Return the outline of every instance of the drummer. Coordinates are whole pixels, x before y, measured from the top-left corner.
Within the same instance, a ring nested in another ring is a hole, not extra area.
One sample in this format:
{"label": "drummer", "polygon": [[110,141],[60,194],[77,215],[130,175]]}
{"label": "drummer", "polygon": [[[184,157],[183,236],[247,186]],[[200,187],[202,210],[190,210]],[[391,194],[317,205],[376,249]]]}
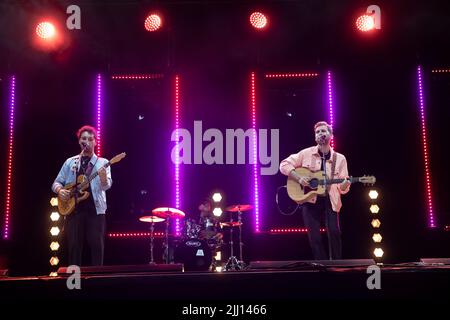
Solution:
{"label": "drummer", "polygon": [[205,198],[199,205],[198,209],[200,210],[200,214],[199,223],[202,229],[199,237],[201,239],[213,239],[219,241],[223,238],[223,234],[220,230],[219,217],[214,216],[212,212],[212,206],[213,208],[212,202],[209,198]]}

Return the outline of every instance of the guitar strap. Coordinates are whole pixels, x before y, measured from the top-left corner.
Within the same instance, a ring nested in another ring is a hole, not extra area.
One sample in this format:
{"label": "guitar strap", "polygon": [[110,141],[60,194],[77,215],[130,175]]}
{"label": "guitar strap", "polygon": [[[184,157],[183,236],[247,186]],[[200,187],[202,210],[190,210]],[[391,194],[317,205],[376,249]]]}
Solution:
{"label": "guitar strap", "polygon": [[[336,164],[337,153],[333,151],[332,163],[330,176],[329,178],[330,180],[334,178],[334,175]],[[328,195],[331,185],[332,184],[328,184],[326,190],[326,191]]]}

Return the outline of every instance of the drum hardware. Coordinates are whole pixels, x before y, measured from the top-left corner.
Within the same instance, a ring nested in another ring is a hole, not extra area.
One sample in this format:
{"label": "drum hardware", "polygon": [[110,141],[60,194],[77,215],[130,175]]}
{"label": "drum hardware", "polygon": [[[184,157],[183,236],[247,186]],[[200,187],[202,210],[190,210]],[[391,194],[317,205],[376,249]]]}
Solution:
{"label": "drum hardware", "polygon": [[[225,265],[224,269],[227,271],[234,270],[244,270],[246,266],[243,260],[243,252],[242,247],[243,249],[242,234],[242,212],[247,211],[252,209],[252,205],[241,205],[237,204],[239,205],[234,205],[226,208],[225,211],[231,212],[230,217],[230,222],[225,222],[220,225],[230,227],[230,257]],[[239,257],[240,259],[239,261],[235,255],[234,257],[233,244],[234,246],[233,237],[233,228],[238,226],[239,230],[239,247],[240,253]],[[238,221],[233,221],[232,213],[237,211],[238,215]]]}
{"label": "drum hardware", "polygon": [[165,207],[160,207],[152,210],[152,214],[159,217],[164,218],[165,218],[166,224],[166,232],[165,230],[166,237],[164,246],[164,250],[166,259],[166,263],[169,264],[169,226],[169,222],[171,218],[183,218],[185,217],[185,213],[180,210],[175,208]]}
{"label": "drum hardware", "polygon": [[151,249],[151,257],[150,264],[155,264],[154,259],[153,249],[154,247],[154,224],[160,222],[164,221],[165,219],[155,216],[144,216],[139,218],[139,220],[143,222],[151,223],[150,227],[151,243],[150,247]]}

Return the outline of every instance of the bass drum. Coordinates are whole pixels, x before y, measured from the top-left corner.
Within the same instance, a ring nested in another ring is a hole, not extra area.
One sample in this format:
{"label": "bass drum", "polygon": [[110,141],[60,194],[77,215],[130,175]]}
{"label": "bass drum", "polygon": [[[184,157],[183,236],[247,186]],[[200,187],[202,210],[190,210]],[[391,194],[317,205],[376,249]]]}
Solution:
{"label": "bass drum", "polygon": [[176,263],[184,263],[184,271],[207,271],[210,269],[212,262],[212,252],[208,244],[205,240],[195,239],[188,239],[184,240],[175,248],[174,257]]}

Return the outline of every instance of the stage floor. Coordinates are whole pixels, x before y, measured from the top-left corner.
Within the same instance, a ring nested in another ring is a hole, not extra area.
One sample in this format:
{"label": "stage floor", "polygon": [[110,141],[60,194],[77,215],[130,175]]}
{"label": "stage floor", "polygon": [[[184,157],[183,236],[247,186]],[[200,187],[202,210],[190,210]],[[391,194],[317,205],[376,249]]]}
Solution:
{"label": "stage floor", "polygon": [[68,276],[49,277],[45,276],[21,277],[0,277],[0,291],[2,299],[11,300],[48,299],[89,300],[94,299],[111,300],[134,300],[169,301],[184,303],[198,303],[204,301],[215,303],[244,303],[261,304],[280,301],[317,300],[376,300],[405,299],[448,300],[450,296],[450,265],[415,263],[381,266],[379,279],[380,289],[368,289],[367,282],[374,284],[373,272],[368,272],[367,265],[337,265],[331,266],[301,261],[293,261],[277,262],[252,262],[249,269],[242,271],[212,272],[194,272],[168,271],[163,268],[159,271],[145,271],[146,266],[104,267],[106,271],[99,270],[81,274],[80,281],[81,289],[67,289]]}

